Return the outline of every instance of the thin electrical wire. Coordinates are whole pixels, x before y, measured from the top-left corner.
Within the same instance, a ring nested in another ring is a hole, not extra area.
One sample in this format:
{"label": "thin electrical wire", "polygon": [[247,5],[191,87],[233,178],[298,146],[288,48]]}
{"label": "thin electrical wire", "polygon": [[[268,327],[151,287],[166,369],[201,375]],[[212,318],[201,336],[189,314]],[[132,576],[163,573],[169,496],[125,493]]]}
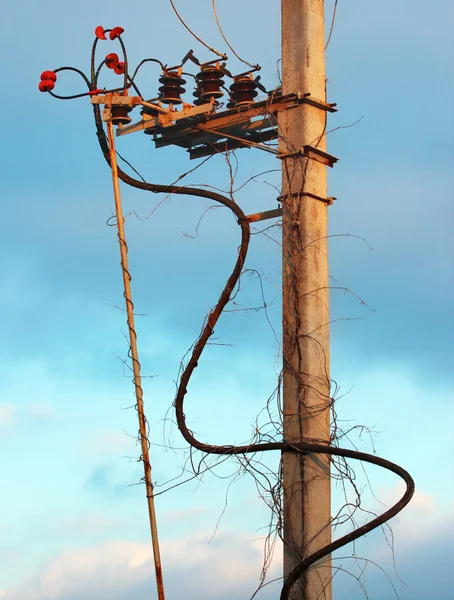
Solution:
{"label": "thin electrical wire", "polygon": [[225,54],[221,53],[215,49],[211,47],[193,32],[183,19],[177,9],[173,1],[174,0],[169,0],[172,7],[176,15],[180,21],[190,34],[198,41],[209,50],[225,60],[227,57]]}
{"label": "thin electrical wire", "polygon": [[327,49],[331,39],[334,28],[335,21],[337,8],[338,0],[335,0],[335,4],[334,5],[332,19],[329,33],[327,41],[325,45],[325,51]]}
{"label": "thin electrical wire", "polygon": [[259,68],[259,65],[254,65],[243,59],[238,54],[230,44],[227,39],[224,33],[219,20],[217,12],[216,4],[216,0],[212,0],[212,4],[214,16],[220,33],[224,41],[228,47],[237,59],[244,64],[245,64],[254,69]]}

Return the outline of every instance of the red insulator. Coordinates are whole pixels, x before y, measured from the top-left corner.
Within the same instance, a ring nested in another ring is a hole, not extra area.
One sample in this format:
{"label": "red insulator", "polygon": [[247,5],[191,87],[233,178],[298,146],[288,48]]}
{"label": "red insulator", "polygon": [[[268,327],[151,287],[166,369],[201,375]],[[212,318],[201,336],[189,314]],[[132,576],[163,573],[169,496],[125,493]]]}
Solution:
{"label": "red insulator", "polygon": [[259,94],[256,90],[257,84],[250,76],[242,76],[234,79],[234,83],[230,87],[231,102],[235,104],[233,105],[236,107],[253,103],[255,98]]}
{"label": "red insulator", "polygon": [[109,34],[110,39],[113,40],[117,38],[124,32],[124,28],[120,27],[117,26],[112,29]]}
{"label": "red insulator", "polygon": [[123,62],[118,62],[118,63],[114,68],[114,72],[119,75],[124,74],[125,70],[125,63]]}
{"label": "red insulator", "polygon": [[196,99],[194,103],[195,105],[199,105],[210,102],[213,99],[221,98],[224,94],[221,89],[221,87],[224,83],[223,77],[224,73],[218,66],[207,66],[202,68],[201,71],[196,75],[197,86],[193,94]]}
{"label": "red insulator", "polygon": [[57,76],[55,72],[48,70],[42,73],[40,77],[41,81],[48,80],[53,81],[51,82],[56,82],[57,78]]}
{"label": "red insulator", "polygon": [[105,63],[108,68],[113,69],[120,63],[119,58],[117,54],[115,53],[111,53],[107,55],[105,59]]}
{"label": "red insulator", "polygon": [[132,107],[123,105],[113,105],[111,108],[111,120],[114,125],[125,125],[131,122],[132,119],[127,115],[132,109]]}
{"label": "red insulator", "polygon": [[104,28],[100,25],[101,26],[97,26],[95,30],[95,35],[98,39],[102,40],[106,40],[107,39],[106,37]]}
{"label": "red insulator", "polygon": [[163,84],[159,89],[161,102],[167,104],[179,104],[184,103],[180,95],[185,92],[185,88],[181,86],[187,82],[177,73],[169,71],[170,72],[164,72],[162,76],[160,77],[159,82]]}
{"label": "red insulator", "polygon": [[39,82],[39,91],[42,92],[46,92],[51,91],[54,87],[55,85],[53,81],[49,79],[46,79]]}

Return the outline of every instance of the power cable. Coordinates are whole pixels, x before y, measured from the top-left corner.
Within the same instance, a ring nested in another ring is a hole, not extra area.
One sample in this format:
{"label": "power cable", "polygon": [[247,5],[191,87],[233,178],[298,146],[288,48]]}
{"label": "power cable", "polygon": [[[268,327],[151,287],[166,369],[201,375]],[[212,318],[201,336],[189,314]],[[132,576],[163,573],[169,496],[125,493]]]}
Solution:
{"label": "power cable", "polygon": [[173,0],[169,0],[172,7],[176,15],[180,21],[190,34],[198,41],[209,50],[217,55],[221,58],[225,60],[227,58],[225,54],[219,52],[215,49],[211,47],[195,34],[185,22],[176,8]]}
{"label": "power cable", "polygon": [[216,5],[216,0],[212,0],[213,11],[214,15],[219,31],[227,46],[240,62],[247,65],[253,69],[257,69],[258,65],[254,65],[245,60],[241,58],[227,40],[220,23],[217,12]]}
{"label": "power cable", "polygon": [[332,19],[329,33],[328,38],[325,45],[325,52],[328,47],[331,39],[334,28],[335,21],[337,8],[338,0],[335,0],[335,4],[334,5]]}
{"label": "power cable", "polygon": [[[362,461],[384,468],[396,474],[404,480],[407,488],[401,499],[389,509],[366,524],[323,547],[304,559],[287,575],[281,591],[280,600],[288,600],[290,592],[293,586],[313,564],[337,550],[381,526],[401,511],[410,501],[414,493],[415,485],[409,473],[401,467],[385,459],[359,451],[303,441],[298,443],[283,441],[262,442],[239,446],[231,445],[213,445],[199,441],[187,427],[184,409],[184,400],[190,379],[225,307],[229,301],[241,275],[247,254],[250,237],[250,225],[245,214],[233,200],[213,191],[193,187],[156,184],[136,180],[117,167],[118,176],[123,182],[136,188],[156,193],[174,194],[201,197],[216,201],[230,209],[234,215],[241,230],[241,240],[235,265],[219,298],[217,303],[207,316],[206,323],[192,349],[191,357],[180,378],[174,404],[178,428],[186,441],[193,448],[207,454],[226,456],[244,455],[265,451],[298,452],[304,454],[310,453],[344,457]],[[110,166],[110,151],[103,125],[99,105],[93,106],[99,144],[106,160]]]}

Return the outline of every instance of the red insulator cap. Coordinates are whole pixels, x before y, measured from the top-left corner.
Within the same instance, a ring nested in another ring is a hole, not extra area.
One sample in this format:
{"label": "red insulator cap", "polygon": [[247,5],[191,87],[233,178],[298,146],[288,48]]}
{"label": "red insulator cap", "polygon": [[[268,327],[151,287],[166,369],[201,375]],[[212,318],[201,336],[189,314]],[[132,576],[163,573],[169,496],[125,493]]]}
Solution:
{"label": "red insulator cap", "polygon": [[124,74],[125,70],[125,63],[123,62],[119,62],[114,68],[114,72],[119,75]]}
{"label": "red insulator cap", "polygon": [[100,25],[101,26],[97,26],[95,30],[95,35],[98,39],[102,40],[106,40],[107,39],[106,37],[104,28]]}
{"label": "red insulator cap", "polygon": [[41,81],[48,80],[55,82],[57,79],[57,74],[52,71],[47,70],[42,73],[40,77]]}
{"label": "red insulator cap", "polygon": [[88,92],[88,95],[97,95],[101,93],[102,93],[103,90],[99,88],[92,90]]}
{"label": "red insulator cap", "polygon": [[53,81],[49,79],[46,79],[39,82],[39,91],[42,92],[47,92],[53,89],[55,85]]}
{"label": "red insulator cap", "polygon": [[117,26],[112,29],[109,34],[110,39],[113,40],[120,36],[124,31],[124,28]]}
{"label": "red insulator cap", "polygon": [[117,54],[115,53],[111,53],[107,55],[105,59],[105,63],[108,68],[113,69],[119,64],[119,58]]}

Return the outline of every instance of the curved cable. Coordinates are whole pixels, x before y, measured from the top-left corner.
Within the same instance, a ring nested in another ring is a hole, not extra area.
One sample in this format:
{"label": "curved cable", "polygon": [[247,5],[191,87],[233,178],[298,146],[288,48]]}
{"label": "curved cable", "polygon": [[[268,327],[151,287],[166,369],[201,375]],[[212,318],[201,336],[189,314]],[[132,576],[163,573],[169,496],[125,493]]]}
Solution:
{"label": "curved cable", "polygon": [[[92,85],[94,89],[97,85],[97,80],[101,69],[105,62],[104,59],[101,63],[97,70],[95,72],[95,61],[97,45],[100,40],[97,36],[93,43],[91,53],[91,75]],[[123,55],[124,69],[123,80],[124,78],[124,84],[123,88],[126,89],[129,87],[127,82],[128,78],[128,61],[126,49],[125,45],[121,37],[121,33],[114,38],[119,40]],[[107,29],[103,32],[107,33],[113,30],[111,29]]]}
{"label": "curved cable", "polygon": [[326,52],[328,47],[333,33],[336,16],[338,1],[339,0],[335,0],[335,2],[333,10],[332,19],[329,34],[324,48]]}
{"label": "curved cable", "polygon": [[162,62],[157,59],[151,58],[146,58],[148,59],[143,59],[137,66],[130,80],[134,80],[139,70],[142,66],[144,64],[148,62],[154,62],[160,65],[161,69],[164,70],[165,66]]}
{"label": "curved cable", "polygon": [[[202,197],[216,201],[230,209],[236,218],[241,230],[241,241],[236,262],[216,305],[210,312],[199,337],[194,346],[188,363],[181,375],[174,403],[178,427],[181,433],[190,446],[207,454],[222,455],[230,455],[249,454],[264,451],[272,451],[310,453],[345,457],[370,463],[388,470],[402,478],[406,485],[406,490],[401,499],[389,509],[369,522],[314,552],[303,560],[286,576],[279,600],[288,600],[290,592],[293,586],[313,564],[337,550],[382,525],[402,510],[409,502],[414,494],[415,486],[413,479],[405,469],[383,458],[354,450],[307,442],[290,443],[284,440],[280,442],[262,442],[239,446],[229,445],[214,445],[198,441],[187,426],[184,411],[184,399],[191,376],[222,312],[228,302],[241,274],[246,257],[250,238],[250,226],[245,214],[233,200],[213,191],[185,186],[153,184],[134,179],[118,168],[118,175],[121,180],[136,188],[156,193],[170,193]],[[109,148],[103,126],[99,106],[93,105],[98,139],[106,161],[110,164]]]}
{"label": "curved cable", "polygon": [[225,60],[227,57],[225,54],[221,53],[207,44],[193,32],[185,22],[176,8],[173,0],[169,0],[172,7],[176,15],[180,21],[190,34],[198,41],[209,50]]}
{"label": "curved cable", "polygon": [[241,58],[227,40],[220,23],[217,12],[216,4],[216,0],[212,0],[213,11],[217,26],[222,37],[224,41],[228,47],[237,59],[244,64],[245,64],[254,69],[259,68],[259,65],[254,65],[245,60]]}

